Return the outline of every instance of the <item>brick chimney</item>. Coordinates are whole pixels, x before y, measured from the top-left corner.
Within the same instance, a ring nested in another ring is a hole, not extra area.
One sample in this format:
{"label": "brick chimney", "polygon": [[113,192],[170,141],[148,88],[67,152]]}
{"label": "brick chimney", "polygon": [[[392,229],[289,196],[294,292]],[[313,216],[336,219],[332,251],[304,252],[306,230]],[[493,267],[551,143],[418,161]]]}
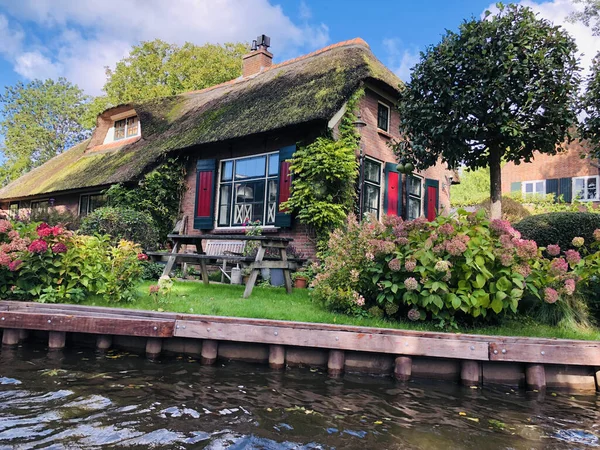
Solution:
{"label": "brick chimney", "polygon": [[260,35],[253,41],[250,53],[243,56],[243,63],[242,74],[244,78],[259,73],[268,68],[272,65],[273,54],[268,51],[268,47],[270,46],[270,38],[265,35]]}

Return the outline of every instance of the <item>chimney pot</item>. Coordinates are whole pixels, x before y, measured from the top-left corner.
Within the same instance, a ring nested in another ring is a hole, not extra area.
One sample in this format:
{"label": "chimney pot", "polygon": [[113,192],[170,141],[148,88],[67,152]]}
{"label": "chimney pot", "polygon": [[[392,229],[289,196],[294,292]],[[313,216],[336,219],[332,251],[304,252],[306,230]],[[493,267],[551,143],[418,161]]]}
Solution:
{"label": "chimney pot", "polygon": [[265,35],[261,35],[257,37],[257,39],[252,41],[252,46],[250,52],[243,56],[243,61],[242,74],[244,78],[259,73],[272,66],[273,54],[268,51],[268,47],[270,46],[270,38]]}

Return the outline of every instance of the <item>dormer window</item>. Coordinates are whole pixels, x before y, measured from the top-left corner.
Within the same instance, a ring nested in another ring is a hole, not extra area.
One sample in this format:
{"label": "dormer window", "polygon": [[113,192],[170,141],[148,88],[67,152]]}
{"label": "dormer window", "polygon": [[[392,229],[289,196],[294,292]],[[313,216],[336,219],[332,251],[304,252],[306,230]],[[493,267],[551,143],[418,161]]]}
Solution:
{"label": "dormer window", "polygon": [[118,140],[136,136],[139,134],[139,121],[137,116],[130,117],[115,121],[114,126],[114,140],[117,141]]}

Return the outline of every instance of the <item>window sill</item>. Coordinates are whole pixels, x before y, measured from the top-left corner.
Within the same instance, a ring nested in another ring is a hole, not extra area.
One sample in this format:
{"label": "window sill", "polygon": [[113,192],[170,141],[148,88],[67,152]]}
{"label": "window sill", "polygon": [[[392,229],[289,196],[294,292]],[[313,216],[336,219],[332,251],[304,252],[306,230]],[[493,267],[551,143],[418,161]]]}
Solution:
{"label": "window sill", "polygon": [[[246,227],[223,227],[219,228],[215,228],[213,231],[214,234],[246,234]],[[262,229],[262,233],[265,234],[275,233],[279,231],[281,227],[269,226],[263,226]]]}
{"label": "window sill", "polygon": [[382,129],[377,128],[379,129],[377,129],[378,134],[379,134],[389,139],[393,139],[393,136],[388,132]]}

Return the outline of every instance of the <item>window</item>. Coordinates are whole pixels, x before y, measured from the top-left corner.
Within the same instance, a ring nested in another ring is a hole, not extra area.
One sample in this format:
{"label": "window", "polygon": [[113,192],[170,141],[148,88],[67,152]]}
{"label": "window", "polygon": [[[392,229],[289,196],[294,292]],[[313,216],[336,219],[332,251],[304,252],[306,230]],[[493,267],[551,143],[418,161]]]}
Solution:
{"label": "window", "polygon": [[599,196],[598,188],[599,176],[589,176],[583,177],[573,178],[573,197],[581,201],[598,201],[600,197]]}
{"label": "window", "polygon": [[122,139],[131,137],[139,135],[139,120],[137,116],[133,116],[128,118],[115,121],[114,126],[114,140],[116,141]]}
{"label": "window", "polygon": [[372,214],[377,218],[379,218],[380,213],[381,173],[381,164],[375,160],[365,159],[363,165],[363,185],[362,189],[363,203],[363,214]]}
{"label": "window", "polygon": [[546,195],[546,180],[536,180],[534,181],[526,181],[522,183],[522,191],[523,197],[531,197],[537,195]]}
{"label": "window", "polygon": [[79,215],[84,216],[105,205],[107,200],[105,195],[100,193],[96,193],[92,194],[83,194],[80,196],[79,209]]}
{"label": "window", "polygon": [[36,214],[45,213],[46,213],[49,207],[49,201],[47,200],[41,200],[37,201],[32,201],[30,207],[32,216]]}
{"label": "window", "polygon": [[407,216],[408,220],[413,220],[421,216],[422,194],[422,179],[413,175],[408,175],[408,185],[407,208]]}
{"label": "window", "polygon": [[11,219],[15,219],[18,217],[19,213],[20,206],[19,202],[11,202],[9,206],[8,214]]}
{"label": "window", "polygon": [[279,153],[272,153],[255,156],[225,160],[221,161],[220,172],[218,218],[218,226],[224,227],[231,226],[240,226],[249,221],[259,221],[265,225],[273,225],[275,221],[275,216],[277,209],[277,185],[279,169]]}
{"label": "window", "polygon": [[377,127],[385,132],[389,132],[389,127],[390,107],[382,103],[378,103],[378,104]]}

